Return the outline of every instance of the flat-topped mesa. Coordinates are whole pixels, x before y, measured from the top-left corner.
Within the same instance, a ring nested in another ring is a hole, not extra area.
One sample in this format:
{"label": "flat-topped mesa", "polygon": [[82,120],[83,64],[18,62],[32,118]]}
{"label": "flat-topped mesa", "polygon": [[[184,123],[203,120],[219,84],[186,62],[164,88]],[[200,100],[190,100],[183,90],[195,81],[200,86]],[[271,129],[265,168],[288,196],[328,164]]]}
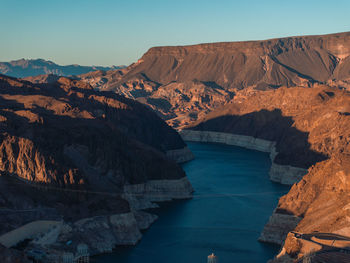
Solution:
{"label": "flat-topped mesa", "polygon": [[288,50],[308,48],[320,48],[328,50],[337,55],[350,54],[350,49],[349,45],[350,39],[350,32],[343,32],[345,33],[340,33],[325,35],[295,36],[291,37],[279,38],[264,40],[227,42],[207,43],[184,46],[166,46],[152,47],[143,55],[142,60],[143,60],[149,56],[171,55],[180,58],[190,54],[191,53],[202,53],[209,54],[213,53],[248,52],[248,54],[255,52],[271,54],[278,49],[283,50]]}
{"label": "flat-topped mesa", "polygon": [[258,41],[230,42],[214,43],[186,46],[177,46],[155,47],[146,52],[138,64],[130,70],[125,79],[140,73],[146,74],[151,80],[164,84],[174,81],[181,82],[196,79],[202,81],[212,81],[225,88],[240,88],[263,83],[273,86],[287,85],[288,86],[301,84],[302,80],[314,82],[324,82],[336,78],[348,78],[349,74],[345,74],[341,68],[349,65],[339,62],[350,55],[350,32],[320,36],[311,36],[291,37]]}
{"label": "flat-topped mesa", "polygon": [[258,41],[229,42],[213,43],[185,46],[168,46],[151,48],[135,63],[120,71],[110,71],[106,74],[97,72],[88,76],[80,75],[81,79],[91,84],[95,89],[106,90],[111,90],[145,104],[157,112],[170,125],[177,128],[183,128],[217,108],[230,102],[240,90],[267,90],[276,89],[284,86],[289,87],[297,86],[306,87],[312,87],[319,84],[326,84],[331,87],[350,88],[350,32],[336,34],[315,36],[290,37]]}

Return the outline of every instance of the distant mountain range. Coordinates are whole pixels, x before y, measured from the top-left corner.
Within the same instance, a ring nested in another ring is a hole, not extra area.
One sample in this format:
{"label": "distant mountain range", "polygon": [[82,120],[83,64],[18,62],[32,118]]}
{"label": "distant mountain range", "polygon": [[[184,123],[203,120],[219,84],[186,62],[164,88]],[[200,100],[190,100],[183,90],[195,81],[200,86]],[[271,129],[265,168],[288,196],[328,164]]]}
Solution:
{"label": "distant mountain range", "polygon": [[62,66],[55,63],[54,62],[41,59],[21,59],[8,62],[0,62],[0,74],[3,74],[14,77],[21,78],[32,76],[35,76],[43,74],[53,74],[61,76],[66,76],[84,74],[92,71],[101,70],[105,71],[118,69],[126,67],[124,66],[114,66],[110,67],[96,66],[83,66],[75,64],[71,65]]}

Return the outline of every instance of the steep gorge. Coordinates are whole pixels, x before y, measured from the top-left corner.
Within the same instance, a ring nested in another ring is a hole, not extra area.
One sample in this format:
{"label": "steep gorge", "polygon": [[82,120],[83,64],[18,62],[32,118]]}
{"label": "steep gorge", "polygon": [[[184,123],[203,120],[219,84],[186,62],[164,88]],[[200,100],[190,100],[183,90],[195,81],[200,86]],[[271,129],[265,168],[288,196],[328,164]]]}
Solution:
{"label": "steep gorge", "polygon": [[[66,243],[69,239],[75,247],[80,241],[88,244],[91,254],[101,253],[112,250],[116,245],[127,244],[135,244],[141,237],[140,229],[147,228],[157,217],[138,210],[156,206],[151,202],[191,197],[192,188],[180,166],[168,157],[179,157],[173,151],[182,153],[180,157],[185,161],[193,157],[180,136],[154,113],[141,104],[111,92],[95,92],[90,85],[83,82],[62,77],[50,83],[34,83],[0,75],[0,134],[1,138],[0,151],[0,204],[1,222],[0,235],[22,226],[23,229],[32,227],[25,224],[39,220],[48,220],[57,222],[58,228],[39,237],[30,246],[55,248],[57,250],[68,249]],[[4,245],[9,247],[18,243],[12,238],[20,235],[8,234],[0,237]],[[136,186],[138,191],[132,191]]]}
{"label": "steep gorge", "polygon": [[[282,88],[270,91],[242,91],[238,93],[234,101],[220,109],[211,113],[204,119],[187,128],[197,131],[211,131],[249,136],[275,142],[277,154],[272,161],[279,165],[289,165],[309,169],[308,174],[295,184],[287,195],[281,198],[273,215],[264,230],[261,239],[264,241],[282,244],[288,233],[296,228],[298,232],[305,233],[314,231],[342,233],[349,236],[347,225],[348,216],[347,211],[348,196],[346,192],[349,173],[349,145],[350,141],[349,124],[350,96],[348,92],[324,86],[310,88]],[[288,177],[287,172],[282,175]],[[294,251],[292,255],[299,254]]]}
{"label": "steep gorge", "polygon": [[[171,125],[179,129],[218,133],[257,138],[275,143],[275,152],[272,158],[275,169],[287,167],[295,167],[308,169],[308,173],[298,182],[297,177],[286,181],[296,183],[288,194],[280,199],[279,204],[263,232],[262,240],[282,244],[289,231],[296,229],[300,232],[310,232],[314,231],[337,232],[348,235],[347,183],[350,171],[348,168],[350,111],[349,99],[350,69],[350,32],[330,35],[292,37],[260,41],[204,44],[189,46],[151,48],[138,62],[120,71],[96,72],[79,76],[81,80],[92,84],[94,88],[102,90],[111,90],[142,102],[154,110]],[[284,258],[301,257],[309,251],[300,245],[294,247],[289,234],[284,249]]]}
{"label": "steep gorge", "polygon": [[[62,105],[51,98],[45,107],[39,104],[28,112],[23,107],[31,107],[38,101],[22,101],[22,96],[6,93],[2,98],[4,105],[12,104],[1,113],[3,121],[15,120],[12,129],[17,130],[16,119],[27,122],[23,134],[33,131],[31,122],[48,124],[40,118],[42,113],[58,115],[54,117],[56,125],[49,132],[55,136],[63,136],[65,130],[56,129],[63,124],[59,121],[67,118],[71,128],[76,124],[80,127],[68,135],[79,142],[76,146],[70,139],[60,151],[64,153],[57,160],[64,160],[65,166],[73,169],[58,172],[66,176],[61,178],[55,177],[55,172],[36,177],[26,171],[22,176],[54,181],[58,186],[72,183],[81,188],[80,179],[87,179],[79,173],[88,174],[96,165],[84,171],[78,167],[82,159],[73,157],[86,155],[86,147],[92,155],[87,159],[100,167],[98,155],[102,152],[107,152],[103,159],[114,164],[115,160],[110,160],[110,144],[118,146],[126,144],[130,152],[119,153],[124,163],[116,167],[123,167],[135,153],[143,160],[132,173],[130,179],[135,186],[127,188],[126,193],[148,195],[147,201],[125,195],[119,201],[126,219],[130,210],[127,205],[140,208],[148,207],[152,198],[153,183],[147,183],[147,179],[182,179],[183,175],[176,165],[166,160],[164,153],[172,151],[168,156],[181,157],[185,151],[187,159],[191,157],[180,138],[157,120],[146,108],[151,108],[170,125],[178,129],[227,134],[237,136],[248,136],[273,143],[275,151],[272,155],[273,167],[278,170],[282,181],[294,184],[288,194],[282,198],[262,233],[262,240],[285,245],[281,256],[287,260],[303,257],[308,250],[287,234],[293,230],[306,233],[320,231],[350,235],[348,227],[348,206],[349,148],[350,136],[349,132],[350,100],[348,90],[350,86],[350,32],[330,35],[293,37],[260,41],[204,44],[180,47],[153,47],[137,62],[124,69],[92,72],[78,76],[73,80],[43,77],[29,78],[32,83],[13,79],[5,80],[18,88],[29,85],[31,90],[40,89],[43,93],[47,87],[60,87],[58,95],[64,90],[70,102],[79,103],[72,107],[58,106],[53,109],[49,105]],[[293,167],[308,169],[308,173],[298,182],[301,177],[285,178],[283,167]],[[21,145],[23,139],[8,136],[3,147],[6,154],[16,152],[11,145]],[[90,127],[94,129],[87,129],[88,139],[93,138],[93,144],[81,147],[87,139],[77,136],[80,130]],[[107,92],[101,97],[92,90],[111,91],[143,103],[146,107],[120,96]],[[21,173],[26,163],[18,165],[7,161],[6,168]],[[149,112],[149,116],[135,115],[128,109],[129,102],[143,112]],[[97,105],[102,100],[103,107],[94,107],[94,111],[85,108],[86,97]],[[33,156],[34,148],[25,146],[24,156]],[[29,163],[28,168],[42,163],[42,156],[36,155],[34,164]],[[112,138],[101,150],[98,146],[105,138]],[[186,195],[192,189],[186,184],[180,183]],[[112,106],[118,109],[107,115],[104,109]],[[124,173],[119,171],[113,175],[126,181]],[[110,167],[109,162],[102,165],[105,175]],[[90,221],[78,222],[81,227],[89,227]],[[168,192],[170,184],[165,183],[160,188]],[[112,218],[102,218],[98,224],[102,225]],[[165,166],[155,167],[151,164],[160,161]],[[45,160],[52,168],[56,163]],[[164,171],[169,169],[174,172],[169,175]],[[148,127],[145,132],[138,127]],[[46,138],[40,132],[38,138]],[[95,126],[102,130],[96,133]],[[133,233],[137,240],[139,233]]]}

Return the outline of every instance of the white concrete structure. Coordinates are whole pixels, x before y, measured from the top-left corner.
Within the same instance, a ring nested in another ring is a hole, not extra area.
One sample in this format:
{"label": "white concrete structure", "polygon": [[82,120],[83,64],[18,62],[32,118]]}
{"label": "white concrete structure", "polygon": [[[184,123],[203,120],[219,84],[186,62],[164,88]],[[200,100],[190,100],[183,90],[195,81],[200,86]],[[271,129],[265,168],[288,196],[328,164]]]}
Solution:
{"label": "white concrete structure", "polygon": [[18,228],[8,232],[0,236],[0,243],[6,247],[8,248],[16,245],[20,242],[26,239],[34,239],[50,231],[54,227],[58,228],[62,225],[62,221],[55,221],[37,220],[39,221],[34,221]]}
{"label": "white concrete structure", "polygon": [[77,247],[77,251],[76,255],[75,260],[76,263],[89,263],[89,257],[88,246],[85,244],[79,244]]}
{"label": "white concrete structure", "polygon": [[214,254],[213,252],[212,254],[208,256],[208,261],[206,262],[211,263],[217,263],[217,258]]}

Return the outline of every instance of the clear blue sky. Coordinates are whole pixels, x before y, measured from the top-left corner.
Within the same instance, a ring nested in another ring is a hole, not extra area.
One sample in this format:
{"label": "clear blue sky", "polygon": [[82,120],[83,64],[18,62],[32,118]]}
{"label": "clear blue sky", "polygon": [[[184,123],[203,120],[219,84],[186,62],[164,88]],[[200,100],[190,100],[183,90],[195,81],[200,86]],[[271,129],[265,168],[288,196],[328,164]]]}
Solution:
{"label": "clear blue sky", "polygon": [[334,33],[339,32],[350,31],[350,0],[292,0],[288,1],[280,0],[244,0],[240,1],[218,0],[113,0],[0,0],[0,62],[22,58],[42,58],[52,60],[60,64],[109,65],[129,64],[135,61],[152,46],[169,45],[183,45],[210,42],[250,40],[264,39],[296,35]]}

